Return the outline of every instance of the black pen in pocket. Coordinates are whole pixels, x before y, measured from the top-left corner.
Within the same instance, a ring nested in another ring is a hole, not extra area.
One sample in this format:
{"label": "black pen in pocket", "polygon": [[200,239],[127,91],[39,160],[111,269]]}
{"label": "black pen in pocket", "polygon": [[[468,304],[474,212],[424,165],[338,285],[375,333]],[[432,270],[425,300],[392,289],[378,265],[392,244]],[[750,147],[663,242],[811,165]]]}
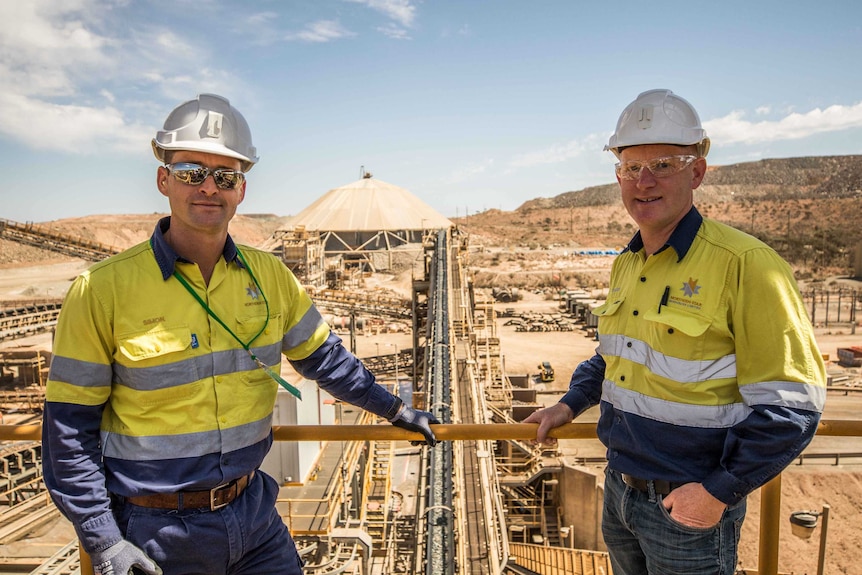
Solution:
{"label": "black pen in pocket", "polygon": [[660,315],[662,306],[667,306],[668,303],[670,286],[666,286],[660,301],[657,311]]}

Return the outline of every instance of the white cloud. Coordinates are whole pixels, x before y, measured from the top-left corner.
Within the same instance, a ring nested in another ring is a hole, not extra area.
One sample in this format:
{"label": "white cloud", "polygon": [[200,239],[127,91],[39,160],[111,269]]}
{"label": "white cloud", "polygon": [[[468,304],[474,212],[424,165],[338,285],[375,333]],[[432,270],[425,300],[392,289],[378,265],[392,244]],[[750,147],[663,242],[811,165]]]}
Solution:
{"label": "white cloud", "polygon": [[278,19],[278,15],[276,12],[269,11],[252,14],[246,18],[248,24],[253,25],[251,26],[268,25],[272,21]]}
{"label": "white cloud", "polygon": [[531,167],[539,165],[563,162],[579,156],[586,152],[593,152],[601,150],[606,140],[604,136],[593,134],[579,140],[574,140],[561,144],[556,144],[544,149],[518,155],[509,163],[512,168],[520,168]]}
{"label": "white cloud", "polygon": [[704,122],[704,126],[714,145],[721,146],[739,143],[751,144],[787,140],[797,140],[821,133],[832,132],[852,128],[862,127],[862,102],[850,106],[840,105],[833,105],[824,109],[816,108],[806,113],[791,113],[776,121],[764,121],[752,122],[744,119],[745,113],[741,111],[734,111],[723,117]]}
{"label": "white cloud", "polygon": [[284,38],[288,40],[295,40],[314,43],[322,43],[356,35],[343,27],[339,22],[332,20],[320,20],[309,24],[301,32],[289,33]]}
{"label": "white cloud", "polygon": [[[29,2],[5,2],[0,5],[0,19],[8,24],[0,27],[0,84],[4,87],[0,95],[0,132],[30,147],[80,153],[93,148],[91,142],[98,141],[100,147],[125,148],[132,131],[112,105],[115,95],[105,87],[94,89],[91,95],[81,96],[81,86],[92,83],[98,72],[104,73],[117,67],[111,52],[119,41],[99,33],[101,8],[93,2],[85,0],[58,3],[42,0]],[[97,108],[96,100],[103,104],[107,101],[109,107]]]}
{"label": "white cloud", "polygon": [[105,150],[140,151],[142,144],[152,138],[152,127],[138,125],[129,125],[120,112],[114,107],[99,108],[76,105],[61,105],[6,92],[0,94],[0,108],[15,110],[16,115],[4,114],[0,118],[0,131],[15,134],[20,141],[34,149],[49,149],[78,154],[94,153]]}
{"label": "white cloud", "polygon": [[463,182],[469,180],[474,176],[482,174],[494,166],[494,161],[491,157],[480,162],[466,166],[460,169],[455,171],[449,176],[443,179],[444,183],[449,184],[453,184]]}
{"label": "white cloud", "polygon": [[386,25],[378,27],[377,30],[386,36],[393,39],[400,40],[407,40],[411,39],[408,30],[394,24],[390,23]]}
{"label": "white cloud", "polygon": [[[154,114],[153,97],[170,98],[171,102],[182,101],[201,91],[219,92],[236,84],[236,75],[211,68],[208,51],[169,30],[149,24],[128,25],[124,0],[69,0],[61,2],[50,0],[29,0],[25,2],[0,2],[0,20],[6,23],[0,31],[0,137],[37,149],[48,149],[71,153],[87,153],[109,149],[115,151],[140,150],[141,144],[151,138],[155,126],[145,126],[146,121],[134,118],[135,113],[151,119]],[[163,110],[159,108],[157,117],[162,118]]]}
{"label": "white cloud", "polygon": [[251,14],[245,18],[245,29],[240,32],[254,44],[259,45],[270,45],[278,42],[282,40],[284,35],[276,26],[279,16],[277,12],[268,11]]}
{"label": "white cloud", "polygon": [[[156,50],[160,57],[165,57],[170,56],[170,61],[181,61],[199,57],[200,53],[200,49],[196,46],[188,42],[181,36],[172,30],[165,29],[145,28],[143,32],[135,35],[139,48],[142,48],[141,43],[146,42],[149,46],[149,50]],[[160,61],[160,67],[164,67],[165,60]]]}
{"label": "white cloud", "polygon": [[31,2],[0,2],[0,20],[5,23],[0,29],[0,83],[4,90],[44,97],[67,96],[75,92],[77,70],[83,71],[110,64],[104,49],[114,43],[110,38],[99,35],[84,23],[89,2],[54,3],[42,0]]}
{"label": "white cloud", "polygon": [[412,27],[414,21],[416,16],[416,7],[408,0],[347,0],[347,1],[364,5],[387,16],[389,18],[397,22],[402,26],[408,28]]}

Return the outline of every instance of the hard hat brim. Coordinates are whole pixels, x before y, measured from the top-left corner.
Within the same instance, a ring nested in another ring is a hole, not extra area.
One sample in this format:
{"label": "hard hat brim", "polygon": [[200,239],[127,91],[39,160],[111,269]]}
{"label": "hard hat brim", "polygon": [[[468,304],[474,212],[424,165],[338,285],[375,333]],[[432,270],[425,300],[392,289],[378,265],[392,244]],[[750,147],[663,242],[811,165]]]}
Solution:
{"label": "hard hat brim", "polygon": [[183,142],[179,145],[167,145],[161,144],[154,138],[151,143],[155,157],[161,162],[165,163],[165,152],[186,150],[213,154],[237,159],[241,161],[241,169],[244,173],[250,171],[254,164],[258,161],[258,157],[250,158],[246,157],[233,151],[221,144],[216,142]]}

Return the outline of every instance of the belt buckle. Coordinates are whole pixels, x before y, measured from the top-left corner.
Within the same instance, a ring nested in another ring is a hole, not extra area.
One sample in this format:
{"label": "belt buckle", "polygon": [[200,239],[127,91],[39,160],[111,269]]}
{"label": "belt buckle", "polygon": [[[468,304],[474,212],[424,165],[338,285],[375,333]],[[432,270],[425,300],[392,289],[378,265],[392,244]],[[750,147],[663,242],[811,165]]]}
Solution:
{"label": "belt buckle", "polygon": [[222,490],[227,489],[236,484],[236,481],[230,482],[212,488],[209,492],[209,502],[210,510],[213,511],[220,509],[227,506],[232,500],[227,499],[222,503],[217,503],[216,500],[217,493]]}

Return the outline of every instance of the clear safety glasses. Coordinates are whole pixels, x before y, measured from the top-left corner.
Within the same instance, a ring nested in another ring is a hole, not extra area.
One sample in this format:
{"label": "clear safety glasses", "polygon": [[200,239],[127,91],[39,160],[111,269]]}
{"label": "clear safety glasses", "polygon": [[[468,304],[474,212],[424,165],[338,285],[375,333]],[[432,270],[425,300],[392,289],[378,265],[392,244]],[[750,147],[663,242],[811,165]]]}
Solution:
{"label": "clear safety glasses", "polygon": [[664,178],[678,173],[693,163],[698,157],[694,155],[673,155],[646,160],[629,160],[615,164],[616,173],[619,178],[625,180],[638,180],[640,176],[642,169],[647,168],[655,178]]}
{"label": "clear safety glasses", "polygon": [[224,168],[211,169],[207,167],[192,163],[177,163],[164,166],[173,177],[184,184],[195,185],[199,185],[203,183],[210,174],[212,174],[216,185],[219,189],[227,190],[234,189],[241,185],[244,181],[245,177],[243,172],[236,170]]}

